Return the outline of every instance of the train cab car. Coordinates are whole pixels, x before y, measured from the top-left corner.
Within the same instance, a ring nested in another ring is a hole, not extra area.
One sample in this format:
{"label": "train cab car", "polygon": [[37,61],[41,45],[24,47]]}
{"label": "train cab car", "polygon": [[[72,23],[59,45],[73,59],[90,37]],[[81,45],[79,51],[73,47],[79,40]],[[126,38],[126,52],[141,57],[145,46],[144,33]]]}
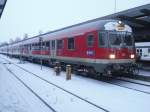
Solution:
{"label": "train cab car", "polygon": [[128,70],[131,66],[130,65],[135,62],[135,50],[134,39],[132,35],[132,31],[131,27],[119,21],[115,20],[99,20],[99,21],[83,24],[59,31],[58,32],[62,33],[62,37],[59,37],[59,35],[56,35],[57,45],[56,55],[55,59],[61,62],[66,63],[72,64],[73,66],[78,68],[79,70],[83,69],[82,70],[90,72],[90,73],[94,71],[94,72],[110,74],[116,71],[123,72],[127,72]]}

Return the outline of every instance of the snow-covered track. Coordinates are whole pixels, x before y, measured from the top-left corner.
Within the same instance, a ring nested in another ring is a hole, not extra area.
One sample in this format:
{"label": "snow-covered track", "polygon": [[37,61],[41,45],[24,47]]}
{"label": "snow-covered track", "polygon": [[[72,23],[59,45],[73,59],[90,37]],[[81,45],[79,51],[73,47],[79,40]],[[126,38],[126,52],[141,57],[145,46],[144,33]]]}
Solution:
{"label": "snow-covered track", "polygon": [[146,84],[133,81],[121,78],[116,78],[116,80],[118,80],[131,83],[140,85],[150,87],[150,84]]}
{"label": "snow-covered track", "polygon": [[[107,79],[105,79],[101,80],[100,78],[100,82],[101,81],[114,85],[124,88],[132,90],[139,92],[146,93],[144,94],[149,94],[150,96],[150,92],[148,91],[144,91],[146,90],[139,89],[132,87],[123,85],[122,82],[128,82],[129,85],[129,83],[136,84],[138,86],[139,85],[145,87],[145,86],[149,88],[150,90],[150,86],[145,84],[138,83],[130,81],[120,80],[122,79],[115,79],[117,78],[113,79],[115,78],[108,79],[106,77],[103,77]],[[118,82],[121,81],[121,83]]]}
{"label": "snow-covered track", "polygon": [[[16,64],[11,62],[8,60],[4,58],[3,59],[9,63],[7,64],[12,64],[24,71],[30,74],[43,81],[47,83],[56,87],[57,88],[58,88],[63,91],[74,96],[74,97],[78,98],[83,101],[84,101],[89,104],[92,105],[97,108],[104,111],[105,112],[110,112],[110,111],[92,102],[88,100],[86,100],[86,99],[79,96],[74,93],[71,92],[53,83],[45,79],[30,71]],[[7,68],[11,73],[13,73],[14,76],[19,80],[19,79],[12,71]],[[22,82],[24,83],[23,80]],[[29,88],[32,90],[30,87]],[[21,82],[21,79],[20,80]]]}
{"label": "snow-covered track", "polygon": [[[54,84],[54,83],[49,82],[49,81],[44,79],[41,77],[40,77],[36,74],[18,65],[14,63],[11,64],[13,64],[23,70],[37,77],[50,84],[66,92],[68,92],[68,93],[73,95],[77,97],[82,99],[83,100],[84,100],[89,103],[96,106],[97,107],[103,109],[103,108],[98,106],[91,102],[86,100],[85,99],[80,97],[77,95],[75,95],[75,94],[68,91],[64,89],[59,86]],[[104,76],[104,80],[100,80],[102,79],[99,80],[113,85],[114,85],[124,88],[132,90],[143,93],[148,94],[150,94],[150,92],[148,91],[142,90],[144,89],[135,88],[131,86],[128,86],[122,85],[122,83],[117,83],[107,80],[108,77],[106,77],[106,81]],[[125,82],[131,83],[143,86],[144,88],[146,85],[147,84],[142,84],[134,82],[124,81]],[[7,61],[9,65],[11,62],[9,61],[11,60],[4,59],[6,58],[2,58]],[[120,81],[122,80],[116,79],[113,80],[118,81],[116,80]],[[149,85],[148,85],[147,86],[149,89],[150,87]],[[123,80],[121,81],[123,82]]]}
{"label": "snow-covered track", "polygon": [[31,92],[42,102],[53,112],[58,112],[51,106],[43,99],[35,92],[26,84],[13,72],[5,65],[6,69],[18,80]]}

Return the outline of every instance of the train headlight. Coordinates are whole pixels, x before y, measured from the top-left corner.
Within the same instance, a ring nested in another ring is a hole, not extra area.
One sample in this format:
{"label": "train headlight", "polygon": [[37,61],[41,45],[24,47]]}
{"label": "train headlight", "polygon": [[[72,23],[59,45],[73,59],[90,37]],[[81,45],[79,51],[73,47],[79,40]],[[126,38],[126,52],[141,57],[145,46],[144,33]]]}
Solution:
{"label": "train headlight", "polygon": [[134,59],[132,58],[135,58],[135,56],[136,55],[132,54],[131,53],[130,58]]}
{"label": "train headlight", "polygon": [[115,59],[116,58],[115,54],[110,54],[109,57],[111,59]]}

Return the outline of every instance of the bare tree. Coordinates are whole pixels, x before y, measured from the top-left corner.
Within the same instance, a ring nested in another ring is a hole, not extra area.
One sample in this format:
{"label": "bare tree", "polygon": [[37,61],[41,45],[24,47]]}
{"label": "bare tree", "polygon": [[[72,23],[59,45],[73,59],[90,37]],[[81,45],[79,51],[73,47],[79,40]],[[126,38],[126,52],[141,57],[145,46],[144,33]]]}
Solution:
{"label": "bare tree", "polygon": [[43,34],[43,31],[41,30],[39,30],[39,35]]}
{"label": "bare tree", "polygon": [[24,40],[26,40],[28,38],[28,34],[26,33],[25,32],[23,39]]}
{"label": "bare tree", "polygon": [[16,37],[15,42],[21,41],[21,38],[20,37]]}
{"label": "bare tree", "polygon": [[15,41],[12,39],[13,38],[9,39],[9,43],[13,43]]}
{"label": "bare tree", "polygon": [[1,44],[0,42],[0,46],[8,45],[8,42],[2,42]]}

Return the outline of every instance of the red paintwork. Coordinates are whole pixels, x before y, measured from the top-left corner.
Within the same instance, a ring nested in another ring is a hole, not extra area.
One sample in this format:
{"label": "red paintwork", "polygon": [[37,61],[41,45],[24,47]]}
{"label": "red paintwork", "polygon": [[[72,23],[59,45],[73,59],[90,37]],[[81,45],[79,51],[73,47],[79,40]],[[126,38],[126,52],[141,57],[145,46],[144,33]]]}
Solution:
{"label": "red paintwork", "polygon": [[[76,37],[75,38],[75,48],[76,49],[72,50],[67,49],[67,38],[63,38],[64,42],[64,48],[62,49],[57,50],[57,56],[63,56],[80,58],[84,58],[101,59],[109,59],[109,55],[111,54],[115,54],[116,55],[116,59],[130,59],[130,55],[135,53],[134,49],[131,49],[131,50],[127,48],[99,48],[98,45],[98,31],[92,31],[94,32],[90,32],[83,34],[85,35],[80,35]],[[88,34],[93,34],[95,38],[95,42],[94,47],[87,47],[87,35],[90,35]],[[92,51],[96,53],[93,55],[87,55],[87,51]]]}
{"label": "red paintwork", "polygon": [[[57,39],[62,39],[64,41],[64,45],[63,49],[57,49],[56,54],[56,56],[72,57],[77,58],[83,58],[100,59],[109,59],[109,55],[111,54],[115,54],[116,55],[116,59],[130,59],[130,55],[133,54],[135,54],[135,50],[134,49],[122,48],[100,48],[98,45],[98,32],[101,31],[93,28],[87,29],[88,28],[81,29],[80,27],[80,31],[76,29],[73,33],[73,30],[72,33],[78,34],[78,32],[78,31],[83,33],[76,36],[74,36],[75,42],[75,49],[71,50],[70,50],[67,48],[68,44],[67,42],[69,37],[70,32],[64,32],[62,36],[60,34],[55,36],[54,40]],[[49,50],[32,50],[32,55],[51,55],[51,52],[49,47]],[[87,44],[87,37],[89,34],[93,34],[95,38],[95,42],[93,47],[88,47]],[[20,52],[24,54],[29,54],[29,50],[26,48],[25,48],[20,51]],[[90,52],[94,53],[92,55],[88,55],[89,51]],[[48,37],[46,38],[50,39],[50,37]]]}
{"label": "red paintwork", "polygon": [[[87,32],[85,30],[85,33],[81,35],[76,36],[75,39],[75,49],[71,50],[70,50],[67,48],[68,44],[67,46],[68,37],[60,38],[64,41],[64,45],[63,49],[57,49],[56,54],[58,56],[72,57],[77,58],[83,58],[100,59],[109,59],[109,55],[111,54],[115,54],[116,55],[116,59],[130,59],[130,55],[133,54],[135,54],[135,50],[134,49],[122,48],[99,48],[98,43],[98,32],[97,30],[93,30],[95,31]],[[51,55],[50,47],[49,50],[41,50],[43,51],[37,50],[32,50],[32,55]],[[93,34],[95,38],[95,40],[94,47],[88,47],[87,44],[87,37],[89,34]],[[23,49],[22,48],[20,52],[24,54],[29,54],[29,50],[26,48]],[[88,55],[87,53],[92,51],[94,54],[92,55]]]}

